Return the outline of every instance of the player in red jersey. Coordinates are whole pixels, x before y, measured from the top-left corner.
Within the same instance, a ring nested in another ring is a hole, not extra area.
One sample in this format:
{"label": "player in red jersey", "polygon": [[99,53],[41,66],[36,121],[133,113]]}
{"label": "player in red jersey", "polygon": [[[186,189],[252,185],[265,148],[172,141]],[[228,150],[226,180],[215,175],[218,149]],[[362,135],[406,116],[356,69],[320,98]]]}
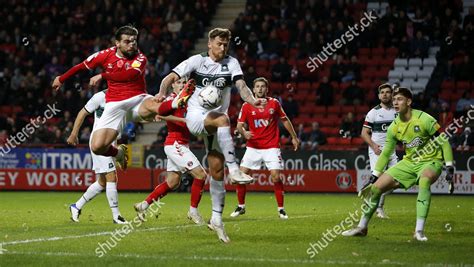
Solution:
{"label": "player in red jersey", "polygon": [[[263,109],[254,107],[246,103],[244,103],[241,109],[238,120],[237,129],[247,141],[247,150],[241,162],[240,167],[241,171],[247,174],[252,170],[259,170],[263,161],[270,172],[272,181],[274,185],[274,191],[278,206],[278,211],[280,219],[289,219],[284,209],[284,194],[283,183],[280,177],[280,172],[283,168],[283,162],[280,149],[280,136],[278,124],[280,118],[284,126],[290,134],[293,146],[295,151],[299,148],[300,142],[292,125],[278,100],[267,96],[268,88],[268,82],[264,77],[259,77],[253,81],[253,91],[256,98],[267,98],[267,104]],[[239,204],[236,209],[231,215],[231,217],[236,217],[245,213],[245,204],[246,184],[237,184],[237,193]],[[248,130],[246,130],[244,124],[248,124]]]}
{"label": "player in red jersey", "polygon": [[[91,149],[95,154],[103,156],[111,156],[116,158],[119,165],[122,169],[126,169],[128,158],[126,145],[121,145],[117,148],[111,144],[117,139],[119,127],[128,111],[139,105],[149,113],[157,114],[161,104],[151,98],[145,101],[146,94],[145,71],[147,62],[147,58],[138,49],[137,42],[138,30],[131,26],[123,26],[118,29],[115,34],[115,46],[95,53],[90,56],[84,61],[70,69],[62,75],[55,78],[52,85],[53,89],[58,90],[65,81],[80,71],[95,69],[100,67],[103,72],[94,76],[90,79],[89,85],[93,87],[97,86],[103,78],[107,81],[108,89],[106,95],[106,103],[104,112],[98,122],[97,129],[92,136],[91,145]],[[180,95],[177,100],[187,100],[186,95]],[[183,93],[188,93],[184,89]]]}
{"label": "player in red jersey", "polygon": [[[165,196],[166,194],[179,186],[182,173],[189,172],[194,178],[191,190],[191,205],[188,214],[188,218],[197,224],[204,224],[204,221],[198,211],[197,208],[200,201],[204,185],[207,175],[204,169],[201,165],[199,161],[189,148],[190,133],[187,127],[184,119],[186,108],[182,107],[172,110],[170,116],[160,117],[167,122],[168,134],[164,144],[164,150],[167,157],[167,176],[166,181],[157,186],[151,194],[143,201],[134,205],[140,219],[143,220],[147,209],[153,202]],[[186,80],[182,78],[172,84],[173,92],[167,99],[171,100],[176,98],[184,86]]]}

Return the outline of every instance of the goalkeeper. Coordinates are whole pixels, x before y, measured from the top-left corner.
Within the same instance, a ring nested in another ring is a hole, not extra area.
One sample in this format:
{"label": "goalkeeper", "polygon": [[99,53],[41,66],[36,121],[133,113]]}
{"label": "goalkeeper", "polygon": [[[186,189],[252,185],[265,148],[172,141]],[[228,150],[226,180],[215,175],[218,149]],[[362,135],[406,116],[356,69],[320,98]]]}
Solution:
{"label": "goalkeeper", "polygon": [[[371,179],[373,183],[366,186],[361,192],[363,196],[368,198],[367,206],[357,227],[343,232],[342,236],[366,236],[368,231],[368,223],[376,209],[380,198],[383,193],[396,188],[403,188],[407,189],[418,183],[419,189],[416,206],[416,227],[414,238],[419,241],[428,241],[424,233],[424,227],[430,206],[431,196],[430,186],[437,180],[441,173],[444,158],[447,173],[446,180],[450,182],[450,190],[452,194],[452,180],[454,172],[452,150],[445,134],[438,134],[440,126],[434,118],[425,112],[411,108],[412,102],[412,94],[409,89],[402,87],[395,89],[393,95],[393,105],[398,115],[388,128],[385,146],[373,171]],[[402,160],[382,174],[396,145],[397,141],[403,142],[406,154]]]}

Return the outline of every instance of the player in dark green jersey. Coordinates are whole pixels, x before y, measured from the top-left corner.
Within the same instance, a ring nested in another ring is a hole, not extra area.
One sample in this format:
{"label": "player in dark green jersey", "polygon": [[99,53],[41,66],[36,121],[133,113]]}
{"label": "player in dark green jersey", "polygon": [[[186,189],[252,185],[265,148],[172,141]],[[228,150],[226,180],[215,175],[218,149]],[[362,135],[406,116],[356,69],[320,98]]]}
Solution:
{"label": "player in dark green jersey", "polygon": [[[372,183],[368,184],[361,192],[362,196],[367,197],[367,206],[357,227],[342,233],[343,236],[367,236],[368,223],[377,207],[377,203],[383,193],[393,189],[400,188],[407,189],[418,183],[419,187],[416,214],[417,212],[416,228],[414,238],[420,241],[428,241],[424,233],[424,225],[428,214],[431,197],[430,187],[438,178],[442,172],[443,159],[447,167],[446,180],[451,181],[454,173],[452,150],[445,133],[438,134],[440,126],[434,118],[425,112],[411,108],[412,102],[412,94],[409,89],[401,87],[394,90],[393,97],[393,105],[398,115],[388,128],[385,146],[377,162],[371,178]],[[398,141],[404,144],[406,154],[402,160],[382,174]]]}

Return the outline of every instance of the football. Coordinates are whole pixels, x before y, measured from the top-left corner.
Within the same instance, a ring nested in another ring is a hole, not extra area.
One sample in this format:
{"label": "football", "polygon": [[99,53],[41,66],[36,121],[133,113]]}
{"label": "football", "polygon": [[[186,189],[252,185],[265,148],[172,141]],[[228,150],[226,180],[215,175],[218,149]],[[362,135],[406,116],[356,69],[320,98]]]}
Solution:
{"label": "football", "polygon": [[212,85],[207,85],[209,86],[204,87],[199,94],[199,101],[200,105],[204,107],[204,108],[211,109],[218,107],[221,103],[222,97],[222,90],[221,90],[216,87]]}

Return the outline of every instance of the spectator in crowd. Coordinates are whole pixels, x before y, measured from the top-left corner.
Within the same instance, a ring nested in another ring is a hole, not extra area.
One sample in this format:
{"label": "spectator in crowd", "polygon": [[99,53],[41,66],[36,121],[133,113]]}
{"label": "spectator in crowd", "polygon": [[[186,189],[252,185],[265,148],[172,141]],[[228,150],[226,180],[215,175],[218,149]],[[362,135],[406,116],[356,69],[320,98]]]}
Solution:
{"label": "spectator in crowd", "polygon": [[290,79],[292,68],[287,62],[285,57],[281,56],[283,57],[280,57],[279,62],[272,67],[272,80],[275,81],[284,82],[288,82]]}
{"label": "spectator in crowd", "polygon": [[328,106],[333,105],[334,99],[334,90],[332,86],[329,82],[327,76],[324,76],[317,90],[317,104],[320,105]]}
{"label": "spectator in crowd", "polygon": [[343,57],[342,55],[338,55],[336,61],[336,63],[331,66],[330,71],[330,81],[334,81],[341,82],[346,73],[346,67],[344,63],[343,62]]}
{"label": "spectator in crowd", "polygon": [[246,82],[246,84],[250,86],[253,85],[253,81],[258,77],[259,77],[255,71],[255,68],[253,66],[249,66],[246,72],[245,73],[244,78]]}
{"label": "spectator in crowd", "polygon": [[472,82],[474,75],[474,63],[470,61],[470,59],[469,55],[464,55],[463,60],[463,62],[457,65],[453,66],[453,70],[455,79],[458,80],[463,80],[467,81],[471,80]]}
{"label": "spectator in crowd", "polygon": [[474,133],[472,132],[470,127],[465,127],[463,132],[459,135],[455,136],[455,145],[457,150],[469,150],[470,148],[474,146]]}
{"label": "spectator in crowd", "polygon": [[299,123],[298,126],[297,131],[296,131],[298,139],[302,142],[303,146],[307,140],[307,135],[304,128],[304,124],[303,123]]}
{"label": "spectator in crowd", "polygon": [[346,72],[344,77],[342,77],[342,82],[346,82],[348,81],[355,80],[359,81],[361,76],[361,67],[359,63],[358,65],[357,58],[355,55],[353,55],[349,64],[346,65]]}
{"label": "spectator in crowd", "polygon": [[428,56],[429,44],[425,37],[424,37],[422,32],[419,29],[416,33],[416,37],[410,42],[410,47],[411,57],[418,57],[425,58]]}
{"label": "spectator in crowd", "polygon": [[312,125],[311,131],[308,136],[307,141],[307,143],[310,149],[313,150],[317,148],[317,147],[326,143],[326,137],[324,133],[320,130],[318,122],[313,122]]}
{"label": "spectator in crowd", "polygon": [[285,111],[289,119],[291,120],[298,116],[299,112],[298,103],[293,99],[293,95],[290,94],[287,98],[287,99],[283,101],[283,108]]}
{"label": "spectator in crowd", "polygon": [[462,94],[462,96],[458,101],[456,105],[456,117],[458,117],[462,115],[466,112],[472,107],[470,106],[474,106],[474,99],[473,99],[469,97],[469,93],[470,92],[466,91]]}
{"label": "spectator in crowd", "polygon": [[364,93],[362,89],[357,84],[356,80],[351,80],[351,85],[347,87],[343,93],[343,97],[341,100],[341,104],[344,105],[359,105],[363,103],[364,101]]}
{"label": "spectator in crowd", "polygon": [[340,127],[340,132],[341,136],[345,138],[349,138],[358,137],[360,134],[361,124],[355,120],[354,114],[350,111],[343,119],[343,120]]}
{"label": "spectator in crowd", "polygon": [[248,57],[253,58],[259,58],[262,53],[264,52],[263,49],[262,43],[258,40],[257,34],[255,32],[251,32],[249,36],[248,41],[245,46],[245,50],[247,54]]}

